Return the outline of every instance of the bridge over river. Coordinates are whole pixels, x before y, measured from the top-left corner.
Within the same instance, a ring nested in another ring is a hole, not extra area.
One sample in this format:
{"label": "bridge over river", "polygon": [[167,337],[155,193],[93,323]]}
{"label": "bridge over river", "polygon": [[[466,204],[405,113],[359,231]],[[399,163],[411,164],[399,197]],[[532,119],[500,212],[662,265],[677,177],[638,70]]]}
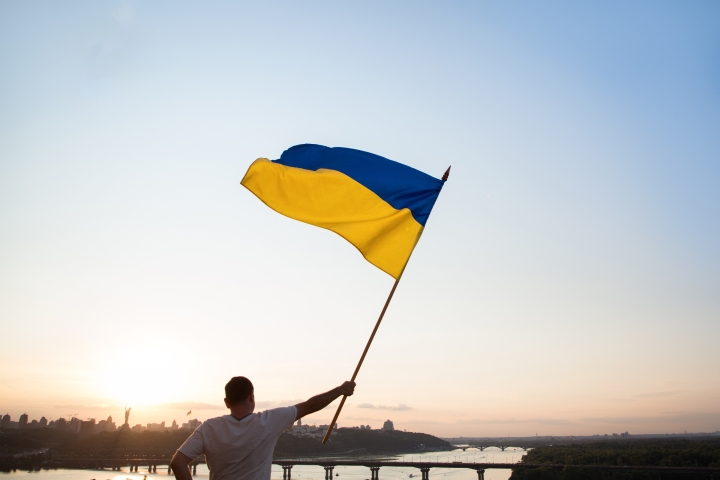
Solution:
{"label": "bridge over river", "polygon": [[453,445],[454,449],[460,449],[465,452],[468,449],[477,449],[480,451],[484,451],[485,449],[494,447],[504,451],[509,448],[515,448],[520,450],[527,451],[531,448],[535,448],[537,445],[506,445],[491,443],[487,444],[475,445],[473,444]]}
{"label": "bridge over river", "polygon": [[[629,472],[682,473],[693,474],[695,478],[706,478],[711,480],[716,476],[720,477],[720,467],[662,467],[640,466],[578,465],[552,464],[498,463],[453,462],[402,461],[366,459],[314,458],[316,459],[274,459],[273,464],[283,467],[283,480],[291,480],[292,467],[302,465],[322,467],[325,471],[325,480],[333,479],[333,468],[340,466],[366,467],[370,470],[371,480],[379,480],[381,467],[396,467],[417,468],[421,474],[422,480],[429,480],[430,473],[433,468],[457,469],[459,468],[476,470],[479,480],[484,480],[485,471],[491,469],[528,469],[543,468],[562,469],[566,467],[599,470],[607,472]],[[119,470],[128,466],[131,471],[137,472],[140,466],[148,467],[148,472],[157,472],[157,467],[166,468],[169,476],[172,472],[169,458],[76,458],[57,459],[49,464],[49,468],[106,469]],[[197,472],[197,465],[205,463],[204,459],[198,458],[189,465],[194,476]]]}

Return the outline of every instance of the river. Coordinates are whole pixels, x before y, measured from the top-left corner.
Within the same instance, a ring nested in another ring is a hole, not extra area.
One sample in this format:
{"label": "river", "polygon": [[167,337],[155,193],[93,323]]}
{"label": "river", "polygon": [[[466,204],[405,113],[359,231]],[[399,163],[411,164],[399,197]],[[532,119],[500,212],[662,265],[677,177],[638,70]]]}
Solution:
{"label": "river", "polygon": [[[18,471],[0,474],[0,480],[168,480],[168,475],[158,467],[158,473],[151,474],[141,468],[137,473],[130,473],[127,468],[119,472],[108,470],[43,470],[35,472]],[[508,448],[504,452],[497,448],[491,447],[482,452],[475,449],[436,452],[390,457],[399,461],[447,462],[514,463],[519,462],[525,452],[518,449]],[[430,472],[430,480],[440,479],[447,480],[477,480],[477,473],[471,469],[433,468]],[[418,480],[422,477],[419,469],[403,467],[383,467],[379,472],[380,480],[408,480],[412,474],[413,480]],[[347,467],[339,466],[334,468],[335,480],[365,480],[370,478],[370,470],[365,467]],[[321,466],[294,466],[291,474],[293,480],[324,480],[325,472]],[[507,480],[511,472],[506,469],[490,469],[485,472],[485,480]],[[205,465],[198,465],[196,479],[207,480],[208,472]],[[280,466],[273,465],[272,480],[282,480],[282,470]]]}

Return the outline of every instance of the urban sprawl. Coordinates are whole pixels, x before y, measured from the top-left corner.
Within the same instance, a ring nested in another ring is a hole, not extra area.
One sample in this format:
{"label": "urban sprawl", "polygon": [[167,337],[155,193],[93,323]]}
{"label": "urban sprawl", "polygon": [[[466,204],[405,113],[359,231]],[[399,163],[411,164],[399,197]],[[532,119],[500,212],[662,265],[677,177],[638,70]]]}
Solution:
{"label": "urban sprawl", "polygon": [[[94,435],[103,432],[123,431],[142,432],[146,431],[153,432],[159,432],[185,430],[192,431],[203,423],[195,418],[179,426],[175,420],[167,427],[165,422],[157,423],[149,423],[145,426],[138,424],[131,427],[127,421],[118,428],[111,415],[105,420],[96,421],[95,419],[81,420],[74,416],[69,419],[61,418],[48,421],[44,416],[39,420],[30,421],[27,414],[21,415],[18,421],[13,421],[9,414],[5,414],[0,421],[0,429],[23,429],[52,428],[80,434],[82,436]],[[328,425],[303,425],[301,419],[287,432],[292,435],[302,437],[322,437],[327,430]],[[386,420],[380,430],[387,431],[394,431],[394,425],[391,420]],[[364,430],[372,430],[371,425],[363,425],[350,428]],[[125,415],[129,418],[129,409]],[[339,428],[336,423],[335,429]]]}

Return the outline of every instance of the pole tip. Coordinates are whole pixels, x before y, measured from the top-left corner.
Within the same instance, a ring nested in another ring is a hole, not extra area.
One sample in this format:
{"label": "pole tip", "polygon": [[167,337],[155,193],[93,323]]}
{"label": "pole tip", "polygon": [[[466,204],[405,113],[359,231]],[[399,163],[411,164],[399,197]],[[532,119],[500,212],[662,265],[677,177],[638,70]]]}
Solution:
{"label": "pole tip", "polygon": [[450,165],[444,174],[443,173],[442,180],[443,182],[447,181],[450,173],[451,167]]}

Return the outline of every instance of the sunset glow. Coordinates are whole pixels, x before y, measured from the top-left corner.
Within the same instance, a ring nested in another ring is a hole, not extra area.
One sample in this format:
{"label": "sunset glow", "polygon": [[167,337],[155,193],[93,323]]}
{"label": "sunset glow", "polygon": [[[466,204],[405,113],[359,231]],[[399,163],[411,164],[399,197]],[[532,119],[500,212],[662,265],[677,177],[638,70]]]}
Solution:
{"label": "sunset glow", "polygon": [[[380,427],[389,418],[398,428],[444,436],[569,435],[720,431],[720,134],[720,101],[717,36],[720,2],[509,3],[505,2],[269,2],[171,3],[104,0],[93,2],[0,2],[0,332],[0,414],[39,418],[123,419],[124,407],[131,408],[130,424],[200,420],[224,414],[224,386],[231,377],[244,374],[254,383],[258,409],[297,403],[349,380],[395,279],[367,262],[355,247],[333,233],[278,215],[239,183],[258,157],[278,159],[287,147],[305,143],[361,149],[403,163],[439,179],[452,166],[356,381],[358,386],[337,423]],[[306,419],[318,425],[332,421],[332,406]]]}

